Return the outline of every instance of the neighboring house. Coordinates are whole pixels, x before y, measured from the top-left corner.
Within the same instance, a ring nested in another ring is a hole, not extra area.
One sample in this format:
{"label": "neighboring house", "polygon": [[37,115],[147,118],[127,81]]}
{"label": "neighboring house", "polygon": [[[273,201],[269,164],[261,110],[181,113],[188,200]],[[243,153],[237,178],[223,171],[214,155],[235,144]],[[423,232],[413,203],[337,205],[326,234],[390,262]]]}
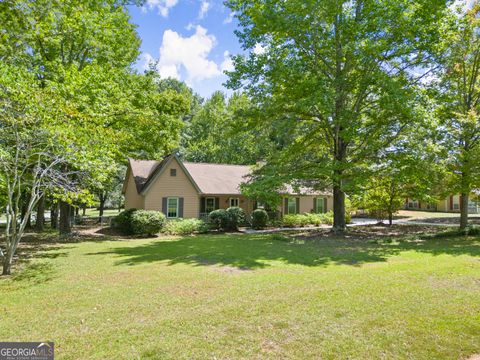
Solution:
{"label": "neighboring house", "polygon": [[[183,162],[175,155],[171,155],[160,161],[134,160],[130,158],[122,192],[125,197],[125,209],[131,208],[162,211],[169,218],[205,218],[211,211],[236,206],[241,207],[248,215],[261,204],[242,195],[240,191],[240,183],[245,182],[252,169],[250,166]],[[325,212],[333,208],[333,199],[330,194],[311,191],[302,191],[296,194],[289,185],[282,197],[282,206],[278,208],[280,214],[315,212]]]}
{"label": "neighboring house", "polygon": [[[424,210],[428,211],[449,212],[460,212],[460,203],[461,195],[451,195],[435,203],[422,202],[415,199],[409,198],[406,199],[404,208],[410,210]],[[478,201],[478,194],[472,193],[469,200],[468,212],[472,214],[480,214],[480,201]]]}

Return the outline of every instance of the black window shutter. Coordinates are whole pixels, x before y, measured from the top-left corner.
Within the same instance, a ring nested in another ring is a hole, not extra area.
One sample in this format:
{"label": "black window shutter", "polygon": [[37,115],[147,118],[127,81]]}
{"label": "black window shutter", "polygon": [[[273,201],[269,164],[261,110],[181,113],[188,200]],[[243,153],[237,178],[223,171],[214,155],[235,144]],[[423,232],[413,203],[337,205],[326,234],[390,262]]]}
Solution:
{"label": "black window shutter", "polygon": [[297,197],[296,200],[296,214],[300,213],[299,212],[300,204],[300,198]]}
{"label": "black window shutter", "polygon": [[327,199],[326,197],[322,200],[324,201],[324,205],[323,212],[326,213],[327,211]]}
{"label": "black window shutter", "polygon": [[317,211],[317,198],[314,197],[313,200],[313,211],[311,212],[316,213]]}
{"label": "black window shutter", "polygon": [[285,198],[284,201],[284,214],[288,214],[288,198]]}
{"label": "black window shutter", "polygon": [[166,216],[167,214],[167,199],[168,198],[164,197],[162,199],[162,211]]}
{"label": "black window shutter", "polygon": [[205,213],[205,197],[201,197],[200,200],[200,213]]}
{"label": "black window shutter", "polygon": [[217,196],[215,199],[215,209],[219,209],[219,199]]}
{"label": "black window shutter", "polygon": [[183,218],[184,206],[184,198],[182,197],[180,198],[179,199],[179,204],[178,206],[179,212],[178,216],[179,218]]}

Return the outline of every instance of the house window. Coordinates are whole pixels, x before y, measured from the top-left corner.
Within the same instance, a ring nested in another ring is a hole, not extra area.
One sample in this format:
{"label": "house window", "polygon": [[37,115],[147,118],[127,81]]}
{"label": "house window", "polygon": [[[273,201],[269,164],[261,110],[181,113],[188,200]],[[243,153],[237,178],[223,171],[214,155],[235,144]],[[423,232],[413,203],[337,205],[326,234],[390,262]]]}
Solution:
{"label": "house window", "polygon": [[178,216],[179,211],[178,207],[179,203],[179,199],[175,197],[176,198],[168,198],[167,201],[167,218],[177,218]]}
{"label": "house window", "polygon": [[316,213],[323,213],[325,212],[324,205],[324,198],[316,198],[315,205],[316,205],[315,212]]}
{"label": "house window", "polygon": [[175,177],[176,175],[176,169],[170,169],[170,176]]}
{"label": "house window", "polygon": [[459,210],[460,208],[460,196],[453,196],[452,201],[452,209],[455,210]]}
{"label": "house window", "polygon": [[290,214],[296,214],[297,212],[297,202],[296,198],[288,198],[288,202],[287,213]]}
{"label": "house window", "polygon": [[408,204],[408,208],[418,209],[416,208],[420,207],[418,205],[418,201],[416,200],[409,200]]}
{"label": "house window", "polygon": [[232,207],[238,207],[239,205],[239,198],[230,198],[229,201],[229,206]]}
{"label": "house window", "polygon": [[205,209],[206,213],[209,213],[215,210],[215,198],[211,197],[207,197],[205,200]]}

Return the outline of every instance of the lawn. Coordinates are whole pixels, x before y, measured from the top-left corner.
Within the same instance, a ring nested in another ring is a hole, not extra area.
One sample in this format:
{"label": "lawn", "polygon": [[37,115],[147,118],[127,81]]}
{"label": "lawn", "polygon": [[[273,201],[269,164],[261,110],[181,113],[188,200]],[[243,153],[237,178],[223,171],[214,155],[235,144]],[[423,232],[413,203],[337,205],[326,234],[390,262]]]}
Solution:
{"label": "lawn", "polygon": [[21,251],[34,257],[15,276],[0,281],[0,340],[5,341],[55,341],[57,358],[133,359],[138,358],[169,359],[250,359],[255,358],[342,359],[461,359],[480,353],[480,238],[421,239],[418,235],[400,236],[354,235],[346,238],[269,235],[210,235],[191,237],[84,241],[66,244],[31,243]]}

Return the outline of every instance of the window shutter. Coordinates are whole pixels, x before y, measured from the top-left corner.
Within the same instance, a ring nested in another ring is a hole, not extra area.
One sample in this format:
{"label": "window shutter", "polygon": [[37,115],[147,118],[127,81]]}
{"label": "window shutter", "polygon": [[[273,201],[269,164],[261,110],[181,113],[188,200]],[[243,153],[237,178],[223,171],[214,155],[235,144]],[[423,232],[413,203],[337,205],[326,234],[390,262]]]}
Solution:
{"label": "window shutter", "polygon": [[326,213],[328,209],[327,208],[327,199],[326,197],[323,199],[324,203],[323,212]]}
{"label": "window shutter", "polygon": [[284,201],[284,214],[288,214],[288,198],[285,198]]}
{"label": "window shutter", "polygon": [[253,201],[253,210],[256,210],[257,208],[257,201]]}
{"label": "window shutter", "polygon": [[449,206],[450,210],[453,210],[453,195],[451,195],[450,198],[450,202]]}
{"label": "window shutter", "polygon": [[217,196],[215,199],[215,209],[219,209],[219,199]]}
{"label": "window shutter", "polygon": [[164,197],[162,199],[162,212],[165,214],[163,215],[167,215],[167,199],[168,198]]}
{"label": "window shutter", "polygon": [[316,213],[317,211],[317,198],[314,197],[313,200],[313,208],[312,213]]}
{"label": "window shutter", "polygon": [[179,218],[183,218],[184,202],[184,198],[182,197],[180,198],[179,199],[179,203],[178,207],[179,211],[178,216]]}
{"label": "window shutter", "polygon": [[200,197],[200,213],[205,213],[206,210],[205,205],[205,197]]}
{"label": "window shutter", "polygon": [[300,210],[300,198],[297,197],[296,200],[296,214],[299,214],[300,213],[299,208]]}

